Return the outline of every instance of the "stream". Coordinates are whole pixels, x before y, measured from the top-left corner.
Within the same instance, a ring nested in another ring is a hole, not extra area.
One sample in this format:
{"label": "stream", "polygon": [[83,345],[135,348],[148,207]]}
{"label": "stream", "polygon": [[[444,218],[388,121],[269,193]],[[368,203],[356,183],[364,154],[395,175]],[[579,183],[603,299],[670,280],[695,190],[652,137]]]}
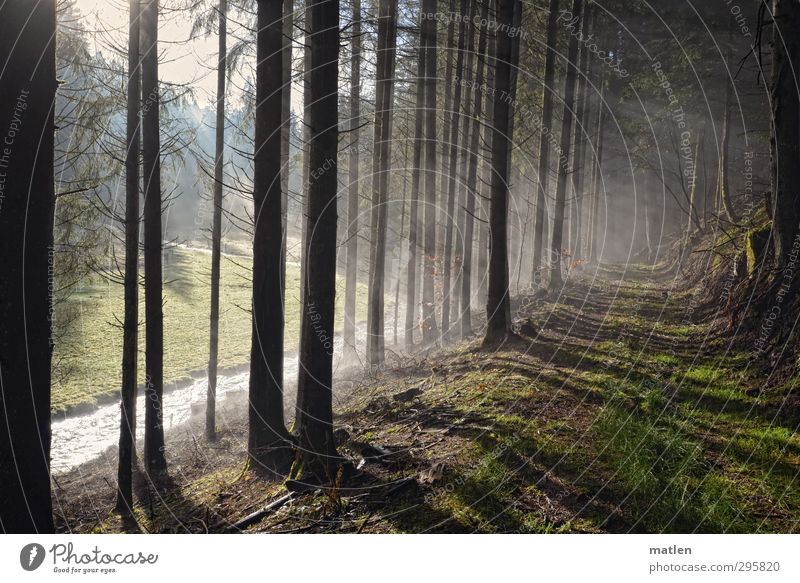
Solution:
{"label": "stream", "polygon": [[[98,457],[109,448],[118,446],[120,423],[120,406],[117,401],[101,406],[89,413],[52,421],[51,472],[56,473],[66,472]],[[172,429],[190,420],[194,410],[204,412],[208,382],[206,377],[195,380],[192,384],[163,392],[164,430],[166,435]],[[248,391],[249,371],[218,376],[217,387],[218,402],[233,394]],[[298,367],[298,356],[284,358],[284,371],[287,386],[295,383]],[[140,389],[137,401],[137,437],[144,436],[144,414],[145,396]]]}
{"label": "stream", "polygon": [[[51,473],[64,473],[98,457],[109,448],[118,446],[120,423],[120,405],[117,400],[87,413],[54,419],[52,423],[51,456]],[[170,430],[190,420],[194,411],[202,414],[205,410],[207,378],[202,376],[189,385],[163,391],[163,418],[165,438],[168,442]],[[218,376],[217,387],[217,398],[218,404],[227,397],[247,391],[249,384],[249,370],[238,373]],[[293,406],[299,361],[297,353],[284,357],[284,387],[286,407]],[[144,412],[145,396],[140,388],[137,401],[137,438],[144,436]],[[356,327],[356,348],[361,355],[366,345],[366,323],[360,322]],[[334,371],[339,367],[341,356],[341,335],[337,333],[334,338]],[[389,339],[390,330],[387,325],[386,334]]]}

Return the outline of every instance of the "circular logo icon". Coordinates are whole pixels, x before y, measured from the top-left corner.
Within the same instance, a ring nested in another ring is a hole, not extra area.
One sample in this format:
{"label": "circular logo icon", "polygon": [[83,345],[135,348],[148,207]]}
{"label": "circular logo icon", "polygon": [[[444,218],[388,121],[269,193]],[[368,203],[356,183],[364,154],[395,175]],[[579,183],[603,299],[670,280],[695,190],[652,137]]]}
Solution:
{"label": "circular logo icon", "polygon": [[45,550],[43,546],[37,543],[30,543],[23,547],[20,553],[20,563],[23,569],[27,571],[33,571],[40,567],[45,558]]}

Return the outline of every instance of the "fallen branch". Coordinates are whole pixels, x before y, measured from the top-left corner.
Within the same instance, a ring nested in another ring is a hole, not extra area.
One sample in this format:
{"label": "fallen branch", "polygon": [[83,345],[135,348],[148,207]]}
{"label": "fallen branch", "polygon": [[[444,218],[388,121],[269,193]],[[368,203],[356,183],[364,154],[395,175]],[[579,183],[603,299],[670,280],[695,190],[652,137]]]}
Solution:
{"label": "fallen branch", "polygon": [[260,521],[264,518],[273,513],[295,497],[294,491],[289,493],[271,502],[261,509],[254,512],[248,515],[225,529],[227,531],[242,530]]}

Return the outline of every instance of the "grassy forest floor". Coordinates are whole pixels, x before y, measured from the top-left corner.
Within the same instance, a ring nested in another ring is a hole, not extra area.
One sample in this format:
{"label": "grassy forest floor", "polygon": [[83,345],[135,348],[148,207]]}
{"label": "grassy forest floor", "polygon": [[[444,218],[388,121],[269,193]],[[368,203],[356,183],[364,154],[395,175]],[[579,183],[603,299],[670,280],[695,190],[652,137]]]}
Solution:
{"label": "grassy forest floor", "polygon": [[58,529],[80,532],[194,532],[235,530],[230,525],[275,500],[283,502],[246,530],[264,532],[793,532],[800,530],[800,400],[792,382],[765,384],[765,370],[749,365],[747,348],[731,344],[701,303],[698,288],[678,289],[672,275],[628,267],[623,280],[619,269],[606,266],[597,278],[576,277],[558,300],[518,299],[517,316],[530,322],[519,341],[491,354],[480,350],[480,339],[413,359],[373,377],[345,379],[336,420],[341,452],[362,470],[330,490],[286,493],[297,486],[266,478],[253,469],[245,470],[246,401],[228,402],[219,422],[223,429],[217,444],[203,442],[201,420],[173,433],[168,441],[169,477],[155,485],[139,478],[136,522],[123,523],[113,512],[114,453],[57,478],[55,492]]}
{"label": "grassy forest floor", "polygon": [[[59,309],[63,321],[69,322],[57,336],[53,358],[54,366],[52,408],[54,413],[91,408],[97,401],[118,395],[122,344],[123,287],[118,284],[95,276],[94,281],[77,289]],[[176,247],[165,257],[164,316],[164,371],[166,384],[188,382],[199,373],[204,373],[208,366],[211,256],[208,251]],[[231,255],[222,257],[220,284],[220,332],[219,365],[222,369],[240,366],[249,362],[251,329],[250,305],[252,292],[251,258],[243,255]],[[287,266],[286,317],[286,350],[296,351],[299,336],[299,268],[290,262]],[[366,285],[357,288],[357,316],[365,319],[367,295]],[[344,279],[336,280],[339,287],[337,313],[343,314]],[[144,326],[142,322],[139,335],[140,355],[144,354]],[[144,314],[143,293],[140,292],[140,317]],[[140,370],[144,365],[140,356]]]}

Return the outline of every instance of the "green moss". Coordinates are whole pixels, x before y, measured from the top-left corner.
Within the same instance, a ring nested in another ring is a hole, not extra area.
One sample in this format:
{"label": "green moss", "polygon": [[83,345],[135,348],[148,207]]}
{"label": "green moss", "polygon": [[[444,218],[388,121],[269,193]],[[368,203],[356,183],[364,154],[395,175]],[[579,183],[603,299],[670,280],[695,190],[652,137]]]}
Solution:
{"label": "green moss", "polygon": [[657,353],[650,358],[651,362],[668,366],[675,366],[679,364],[680,360],[674,355],[669,354],[665,353]]}

